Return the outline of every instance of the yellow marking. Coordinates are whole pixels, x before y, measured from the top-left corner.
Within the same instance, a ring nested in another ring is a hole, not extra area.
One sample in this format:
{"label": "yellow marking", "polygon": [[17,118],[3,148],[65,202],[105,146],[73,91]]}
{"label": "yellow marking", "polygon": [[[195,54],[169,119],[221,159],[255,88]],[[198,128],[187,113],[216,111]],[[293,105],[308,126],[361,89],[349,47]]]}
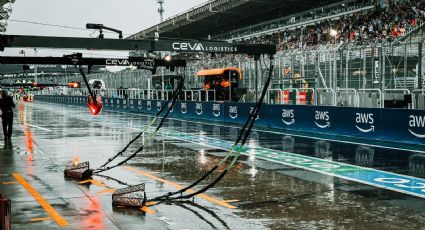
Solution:
{"label": "yellow marking", "polygon": [[109,189],[105,189],[98,192],[97,191],[97,195],[101,195],[105,193],[112,193],[117,189],[111,189],[113,188]]}
{"label": "yellow marking", "polygon": [[18,182],[16,181],[13,181],[9,182],[2,182],[2,184],[18,184]]}
{"label": "yellow marking", "polygon": [[[180,189],[184,188],[183,186],[164,179],[157,177],[153,175],[136,169],[128,166],[125,166],[126,169],[137,173],[145,176],[154,180],[156,180],[174,187],[178,189]],[[232,209],[238,208],[235,206],[233,206],[225,202],[226,201],[218,200],[216,199],[203,194],[198,194],[196,196],[208,201],[219,205],[225,207]],[[186,191],[192,193],[195,192],[195,191],[191,189],[189,189]]]}
{"label": "yellow marking", "polygon": [[156,211],[149,208],[145,206],[144,206],[140,208],[140,210],[146,213],[151,214],[155,214],[156,212]]}
{"label": "yellow marking", "polygon": [[235,200],[225,200],[222,202],[230,203],[234,202],[238,202],[240,200],[233,199]]}
{"label": "yellow marking", "polygon": [[47,217],[45,218],[33,218],[29,220],[32,222],[36,222],[48,220],[51,220],[53,218]]}
{"label": "yellow marking", "polygon": [[158,202],[147,202],[146,201],[145,206],[149,207],[150,206],[156,205]]}
{"label": "yellow marking", "polygon": [[79,184],[86,184],[90,183],[96,185],[100,187],[103,187],[107,185],[103,184],[103,182],[96,180],[90,179],[92,180],[87,180],[79,182]]}
{"label": "yellow marking", "polygon": [[26,180],[18,173],[14,173],[12,174],[16,179],[27,191],[44,209],[48,214],[60,227],[64,227],[70,224],[51,206]]}

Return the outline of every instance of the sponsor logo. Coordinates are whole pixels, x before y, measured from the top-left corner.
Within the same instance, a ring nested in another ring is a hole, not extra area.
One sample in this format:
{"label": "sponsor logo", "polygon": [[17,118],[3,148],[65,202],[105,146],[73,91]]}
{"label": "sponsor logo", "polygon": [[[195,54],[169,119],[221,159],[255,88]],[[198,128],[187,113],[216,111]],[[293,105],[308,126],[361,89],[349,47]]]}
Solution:
{"label": "sponsor logo", "polygon": [[170,113],[173,113],[174,109],[173,104],[174,103],[170,102],[169,101],[168,106]]}
{"label": "sponsor logo", "polygon": [[157,111],[160,111],[162,108],[162,103],[159,101],[158,100],[156,107],[157,107]]}
{"label": "sponsor logo", "polygon": [[282,109],[282,119],[281,119],[283,123],[289,126],[290,125],[294,124],[295,122],[294,110],[292,109]]}
{"label": "sponsor logo", "polygon": [[233,46],[216,46],[206,45],[201,43],[185,42],[174,42],[172,45],[173,50],[178,51],[192,51],[196,52],[199,51],[205,51],[226,52],[237,52],[237,47]]}
{"label": "sponsor logo", "polygon": [[[373,132],[374,132],[375,128],[374,123],[373,113],[356,113],[356,120],[355,118],[356,125],[355,125],[358,130],[364,133]],[[363,125],[364,127],[364,124],[369,125],[369,128],[362,128],[358,125]]]}
{"label": "sponsor logo", "polygon": [[[254,107],[250,107],[250,113],[251,115],[254,109]],[[258,120],[260,117],[259,113],[258,113],[255,119],[256,120]]]}
{"label": "sponsor logo", "polygon": [[138,100],[138,109],[142,109],[142,104],[143,104],[141,100]]}
{"label": "sponsor logo", "polygon": [[40,68],[55,68],[58,66],[56,65],[29,65],[30,70],[31,69],[34,69],[35,67]]}
{"label": "sponsor logo", "polygon": [[411,128],[424,128],[425,126],[425,116],[421,116],[411,115],[409,117],[409,127],[411,127],[408,130],[411,134],[419,138],[425,138],[425,133],[420,133],[414,132]]}
{"label": "sponsor logo", "polygon": [[147,110],[151,110],[151,101],[147,101]]}
{"label": "sponsor logo", "polygon": [[129,106],[130,108],[134,108],[134,101],[132,100],[131,99],[129,103],[130,105]]}
{"label": "sponsor logo", "polygon": [[123,104],[123,108],[126,108],[127,106],[127,101],[125,99],[122,104]]}
{"label": "sponsor logo", "polygon": [[127,66],[139,66],[140,68],[149,69],[153,69],[155,64],[153,59],[138,60],[122,59],[106,59],[106,65],[110,65]]}
{"label": "sponsor logo", "polygon": [[201,115],[203,112],[202,108],[202,104],[200,103],[196,103],[195,106],[195,111],[197,115]]}
{"label": "sponsor logo", "polygon": [[375,178],[374,181],[376,182],[383,183],[392,184],[395,186],[402,188],[414,190],[412,189],[420,189],[421,192],[425,192],[425,183],[417,182],[416,181],[414,185],[413,182],[408,179],[400,178]]}
{"label": "sponsor logo", "polygon": [[323,129],[328,128],[330,127],[331,123],[329,121],[329,112],[327,111],[315,111],[315,123],[318,127]]}
{"label": "sponsor logo", "polygon": [[187,112],[187,103],[181,103],[181,113],[186,114]]}
{"label": "sponsor logo", "polygon": [[215,117],[219,117],[221,112],[220,105],[221,104],[213,104],[212,111],[212,112]]}
{"label": "sponsor logo", "polygon": [[114,107],[114,103],[113,99],[110,99],[111,108],[112,107]]}
{"label": "sponsor logo", "polygon": [[238,110],[237,112],[238,107],[236,106],[229,106],[229,110],[228,110],[230,118],[235,119],[238,117]]}
{"label": "sponsor logo", "polygon": [[116,101],[116,107],[119,108],[120,106],[120,100],[118,98]]}

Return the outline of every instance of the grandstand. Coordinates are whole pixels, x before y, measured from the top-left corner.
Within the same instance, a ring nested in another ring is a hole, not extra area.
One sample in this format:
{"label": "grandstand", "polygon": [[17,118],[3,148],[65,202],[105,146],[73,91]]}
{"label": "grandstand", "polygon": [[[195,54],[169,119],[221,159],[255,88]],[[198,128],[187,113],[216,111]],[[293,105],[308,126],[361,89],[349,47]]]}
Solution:
{"label": "grandstand", "polygon": [[340,2],[344,3],[348,1],[334,0],[287,0],[283,1],[277,0],[264,0],[260,1],[254,0],[213,0],[167,19],[163,22],[133,35],[129,38],[136,38],[153,37],[155,32],[159,31],[161,37],[173,37],[197,39],[207,39],[209,35],[213,36],[252,25],[298,13],[301,11],[313,10],[322,8],[322,6]]}
{"label": "grandstand", "polygon": [[[318,97],[310,103],[317,105],[368,107],[384,107],[385,101],[405,101],[412,108],[425,108],[424,79],[424,37],[425,1],[401,0],[363,1],[359,0],[339,1],[245,1],[214,0],[205,3],[131,36],[131,38],[140,38],[153,36],[157,30],[162,37],[206,38],[257,43],[275,43],[278,51],[275,57],[275,69],[274,78],[268,94],[268,103],[283,103],[272,99],[278,94],[291,91],[295,95],[305,93]],[[205,68],[239,67],[244,75],[239,86],[246,89],[246,95],[240,101],[252,102],[256,96],[256,86],[264,84],[265,78],[254,74],[255,62],[247,56],[239,55],[225,55],[191,54],[189,65],[186,69],[186,89],[196,92],[202,87],[201,79],[194,74]],[[89,76],[90,78],[112,80],[113,87],[134,88],[149,89],[149,81],[143,81],[136,76],[150,74],[141,70],[127,70],[120,73],[106,73]],[[284,103],[298,104],[297,100],[290,100]],[[411,95],[411,101],[404,95]],[[169,73],[164,69],[163,74]]]}

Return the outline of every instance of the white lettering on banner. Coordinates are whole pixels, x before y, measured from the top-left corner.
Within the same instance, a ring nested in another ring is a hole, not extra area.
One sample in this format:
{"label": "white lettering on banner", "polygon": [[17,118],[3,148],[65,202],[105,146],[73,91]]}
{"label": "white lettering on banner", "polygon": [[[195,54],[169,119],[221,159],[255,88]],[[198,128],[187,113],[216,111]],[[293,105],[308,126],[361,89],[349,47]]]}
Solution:
{"label": "white lettering on banner", "polygon": [[[424,128],[425,126],[425,116],[421,116],[411,115],[409,117],[409,127],[414,128]],[[413,131],[410,129],[407,130],[413,135],[419,138],[425,138],[425,134],[418,134],[418,133]]]}
{"label": "white lettering on banner", "polygon": [[147,109],[150,110],[151,110],[151,101],[147,101]]}
{"label": "white lettering on banner", "polygon": [[[251,115],[254,109],[253,107],[250,107],[250,113]],[[257,120],[261,117],[260,116],[258,113],[255,120]]]}
{"label": "white lettering on banner", "polygon": [[[401,178],[375,178],[374,181],[384,183],[395,184],[393,185],[401,188],[414,189],[420,189],[422,190],[420,191],[425,193],[425,183],[416,182],[415,185],[412,185],[412,183],[410,180]],[[409,185],[406,185],[407,184]]]}
{"label": "white lettering on banner", "polygon": [[370,127],[366,129],[362,128],[357,125],[355,125],[358,130],[365,133],[372,132],[376,129],[375,128],[373,124],[374,122],[373,113],[356,113],[356,118],[355,120],[356,124],[369,124],[370,126]]}
{"label": "white lettering on banner", "polygon": [[220,52],[237,52],[237,47],[231,46],[211,46],[205,45],[201,43],[180,42],[179,42],[174,42],[172,45],[173,50],[180,51],[211,51]]}
{"label": "white lettering on banner", "polygon": [[188,113],[187,112],[187,103],[181,103],[181,112],[184,114]]}
{"label": "white lettering on banner", "polygon": [[203,113],[202,108],[202,103],[196,103],[195,106],[195,111],[197,115],[201,115]]}
{"label": "white lettering on banner", "polygon": [[212,107],[213,115],[216,117],[220,116],[221,111],[220,106],[220,104],[213,104],[213,109]]}
{"label": "white lettering on banner", "polygon": [[384,183],[397,184],[401,184],[410,182],[410,180],[399,178],[375,178],[374,181]]}
{"label": "white lettering on banner", "polygon": [[282,109],[282,119],[281,119],[284,124],[289,125],[287,126],[294,124],[295,122],[294,110],[292,108],[291,110],[287,109]]}
{"label": "white lettering on banner", "polygon": [[173,113],[174,110],[173,103],[171,102],[168,103],[168,108],[170,109],[170,113]]}
{"label": "white lettering on banner", "polygon": [[236,106],[229,106],[229,114],[230,118],[235,119],[238,117],[238,110],[237,112],[238,107]]}
{"label": "white lettering on banner", "polygon": [[[331,125],[329,121],[330,117],[329,116],[329,112],[327,111],[315,111],[315,123],[318,127],[323,129],[326,128],[330,127],[330,125]],[[324,121],[327,123],[325,124],[321,124],[316,121]]]}
{"label": "white lettering on banner", "polygon": [[147,59],[140,61],[132,61],[128,59],[106,59],[106,65],[113,65],[128,66],[132,66],[130,65],[150,68],[154,67],[154,60],[152,59]]}

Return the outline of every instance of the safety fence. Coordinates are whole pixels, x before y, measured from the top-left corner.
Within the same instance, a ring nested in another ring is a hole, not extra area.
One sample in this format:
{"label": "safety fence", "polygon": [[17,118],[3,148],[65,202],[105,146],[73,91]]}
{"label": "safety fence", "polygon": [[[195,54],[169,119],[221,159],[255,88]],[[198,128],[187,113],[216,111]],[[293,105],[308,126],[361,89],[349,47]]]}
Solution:
{"label": "safety fence", "polygon": [[[340,106],[349,107],[378,108],[388,108],[425,109],[425,90],[393,89],[386,89],[382,90],[377,88],[364,89],[346,88],[337,88],[336,90],[329,88],[287,88],[281,89],[272,88],[267,91],[265,103],[269,104],[292,105]],[[170,90],[140,89],[104,89],[102,90],[94,90],[94,93],[103,97],[108,98],[138,99],[151,100],[169,100],[174,91]],[[217,102],[216,91],[212,90],[207,90],[200,89],[196,90],[184,90],[180,93],[179,100],[188,101],[192,101]],[[69,88],[61,89],[55,89],[53,88],[49,90],[36,91],[36,95],[57,95],[86,96],[90,95],[86,89],[73,89]],[[248,91],[239,98],[238,102],[252,103],[256,101],[256,92],[252,90]]]}

